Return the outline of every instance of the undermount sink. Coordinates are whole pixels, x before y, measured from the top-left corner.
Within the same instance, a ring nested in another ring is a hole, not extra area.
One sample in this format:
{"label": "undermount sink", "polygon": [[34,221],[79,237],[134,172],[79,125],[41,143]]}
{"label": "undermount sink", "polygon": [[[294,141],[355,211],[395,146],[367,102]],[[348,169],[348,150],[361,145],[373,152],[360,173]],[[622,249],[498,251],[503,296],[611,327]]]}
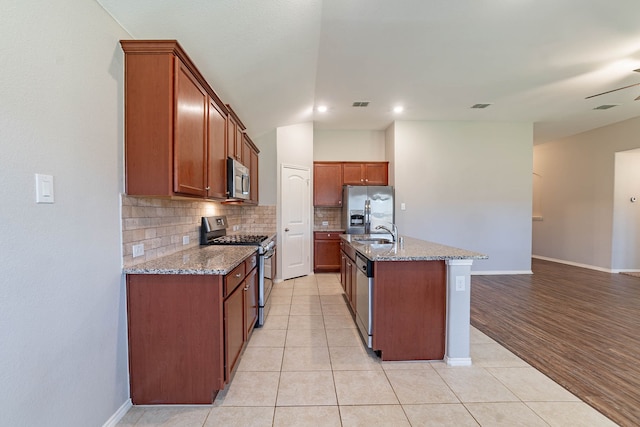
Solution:
{"label": "undermount sink", "polygon": [[393,244],[393,241],[389,239],[379,238],[366,238],[362,239],[354,239],[354,242],[362,244]]}

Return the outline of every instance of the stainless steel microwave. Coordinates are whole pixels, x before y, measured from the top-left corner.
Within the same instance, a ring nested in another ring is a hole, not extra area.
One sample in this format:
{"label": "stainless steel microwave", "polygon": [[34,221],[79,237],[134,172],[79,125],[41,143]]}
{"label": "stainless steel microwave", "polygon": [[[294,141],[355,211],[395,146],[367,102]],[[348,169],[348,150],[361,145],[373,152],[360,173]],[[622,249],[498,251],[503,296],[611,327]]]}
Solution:
{"label": "stainless steel microwave", "polygon": [[227,183],[228,197],[234,199],[249,199],[250,195],[250,182],[249,169],[245,166],[233,158],[229,157],[227,160]]}

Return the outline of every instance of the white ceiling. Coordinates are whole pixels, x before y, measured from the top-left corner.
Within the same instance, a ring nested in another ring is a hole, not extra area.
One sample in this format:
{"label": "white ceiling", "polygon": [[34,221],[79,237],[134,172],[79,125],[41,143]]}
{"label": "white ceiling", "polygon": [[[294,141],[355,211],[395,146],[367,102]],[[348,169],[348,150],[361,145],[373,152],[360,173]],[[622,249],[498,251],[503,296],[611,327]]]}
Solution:
{"label": "white ceiling", "polygon": [[[277,127],[313,120],[318,129],[384,129],[397,117],[391,112],[393,105],[402,104],[406,110],[396,118],[404,120],[462,120],[534,122],[534,142],[542,143],[640,115],[640,102],[633,99],[640,94],[640,86],[585,100],[586,96],[640,82],[640,47],[640,1],[634,0],[192,0],[97,0],[135,39],[177,39],[221,98],[232,105],[254,138]],[[312,113],[313,106],[325,102],[330,108],[326,114]],[[352,108],[353,101],[371,101],[368,108]],[[614,108],[602,111],[592,109],[603,104],[620,104]],[[488,109],[470,109],[475,103],[492,103]]]}

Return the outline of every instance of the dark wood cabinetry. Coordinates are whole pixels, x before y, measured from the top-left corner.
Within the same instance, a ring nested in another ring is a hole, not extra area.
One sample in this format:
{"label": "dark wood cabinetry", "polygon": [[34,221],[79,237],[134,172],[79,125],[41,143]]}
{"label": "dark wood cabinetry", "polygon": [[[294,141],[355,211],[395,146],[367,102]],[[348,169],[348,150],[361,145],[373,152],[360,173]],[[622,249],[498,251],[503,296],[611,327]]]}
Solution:
{"label": "dark wood cabinetry", "polygon": [[356,290],[355,292],[357,268],[355,265],[355,250],[350,246],[341,241],[340,244],[341,270],[341,283],[350,306],[353,312],[355,312],[356,296]]}
{"label": "dark wood cabinetry", "polygon": [[367,163],[351,162],[345,162],[343,165],[343,185],[388,185],[388,162],[371,162]]}
{"label": "dark wood cabinetry", "polygon": [[211,404],[217,393],[228,383],[257,320],[258,299],[256,255],[251,255],[226,276],[208,275],[139,274],[127,275],[127,304],[129,347],[130,388],[132,403],[139,404]]}
{"label": "dark wood cabinetry", "polygon": [[319,207],[342,207],[342,185],[388,185],[388,162],[314,162],[314,206]]}
{"label": "dark wood cabinetry", "polygon": [[225,104],[229,112],[229,134],[227,144],[227,155],[246,165],[243,161],[243,136],[246,128],[229,104]]}
{"label": "dark wood cabinetry", "polygon": [[[242,159],[245,126],[234,112],[222,102],[178,43],[174,40],[122,40],[121,44],[125,55],[125,185],[127,194],[142,196],[184,196],[223,200],[227,199],[226,186],[226,157],[230,156],[249,166],[252,160],[257,164],[259,150],[251,143],[249,148],[255,150],[255,160],[249,152],[246,159]],[[256,172],[255,179],[256,195],[252,202],[257,203],[258,176]]]}
{"label": "dark wood cabinetry", "polygon": [[314,196],[314,206],[321,207],[342,207],[342,162],[314,162]]}
{"label": "dark wood cabinetry", "polygon": [[208,180],[207,184],[208,192],[208,197],[216,199],[224,199],[227,197],[226,174],[226,159],[227,123],[227,114],[225,109],[210,99],[209,104],[208,119],[208,133],[209,135],[207,173]]}
{"label": "dark wood cabinetry", "polygon": [[340,255],[340,232],[314,232],[314,272],[336,272],[340,271],[341,264]]}

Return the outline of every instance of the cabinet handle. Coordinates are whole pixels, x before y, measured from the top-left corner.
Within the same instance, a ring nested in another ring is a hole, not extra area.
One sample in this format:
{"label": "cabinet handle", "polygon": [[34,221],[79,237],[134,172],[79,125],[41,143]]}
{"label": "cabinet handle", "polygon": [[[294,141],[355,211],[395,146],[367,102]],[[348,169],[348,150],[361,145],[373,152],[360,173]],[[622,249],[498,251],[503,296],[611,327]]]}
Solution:
{"label": "cabinet handle", "polygon": [[210,190],[210,187],[208,186],[204,189],[208,191]]}
{"label": "cabinet handle", "polygon": [[339,202],[338,200],[338,204],[341,205],[342,203],[341,199]]}
{"label": "cabinet handle", "polygon": [[249,289],[249,287],[245,287],[244,290],[244,291],[248,291]]}
{"label": "cabinet handle", "polygon": [[237,273],[236,275],[235,273],[235,277],[240,278],[241,277],[241,273]]}
{"label": "cabinet handle", "polygon": [[361,178],[360,181],[363,182],[365,180]]}
{"label": "cabinet handle", "polygon": [[368,182],[368,179],[365,179],[366,182]]}

